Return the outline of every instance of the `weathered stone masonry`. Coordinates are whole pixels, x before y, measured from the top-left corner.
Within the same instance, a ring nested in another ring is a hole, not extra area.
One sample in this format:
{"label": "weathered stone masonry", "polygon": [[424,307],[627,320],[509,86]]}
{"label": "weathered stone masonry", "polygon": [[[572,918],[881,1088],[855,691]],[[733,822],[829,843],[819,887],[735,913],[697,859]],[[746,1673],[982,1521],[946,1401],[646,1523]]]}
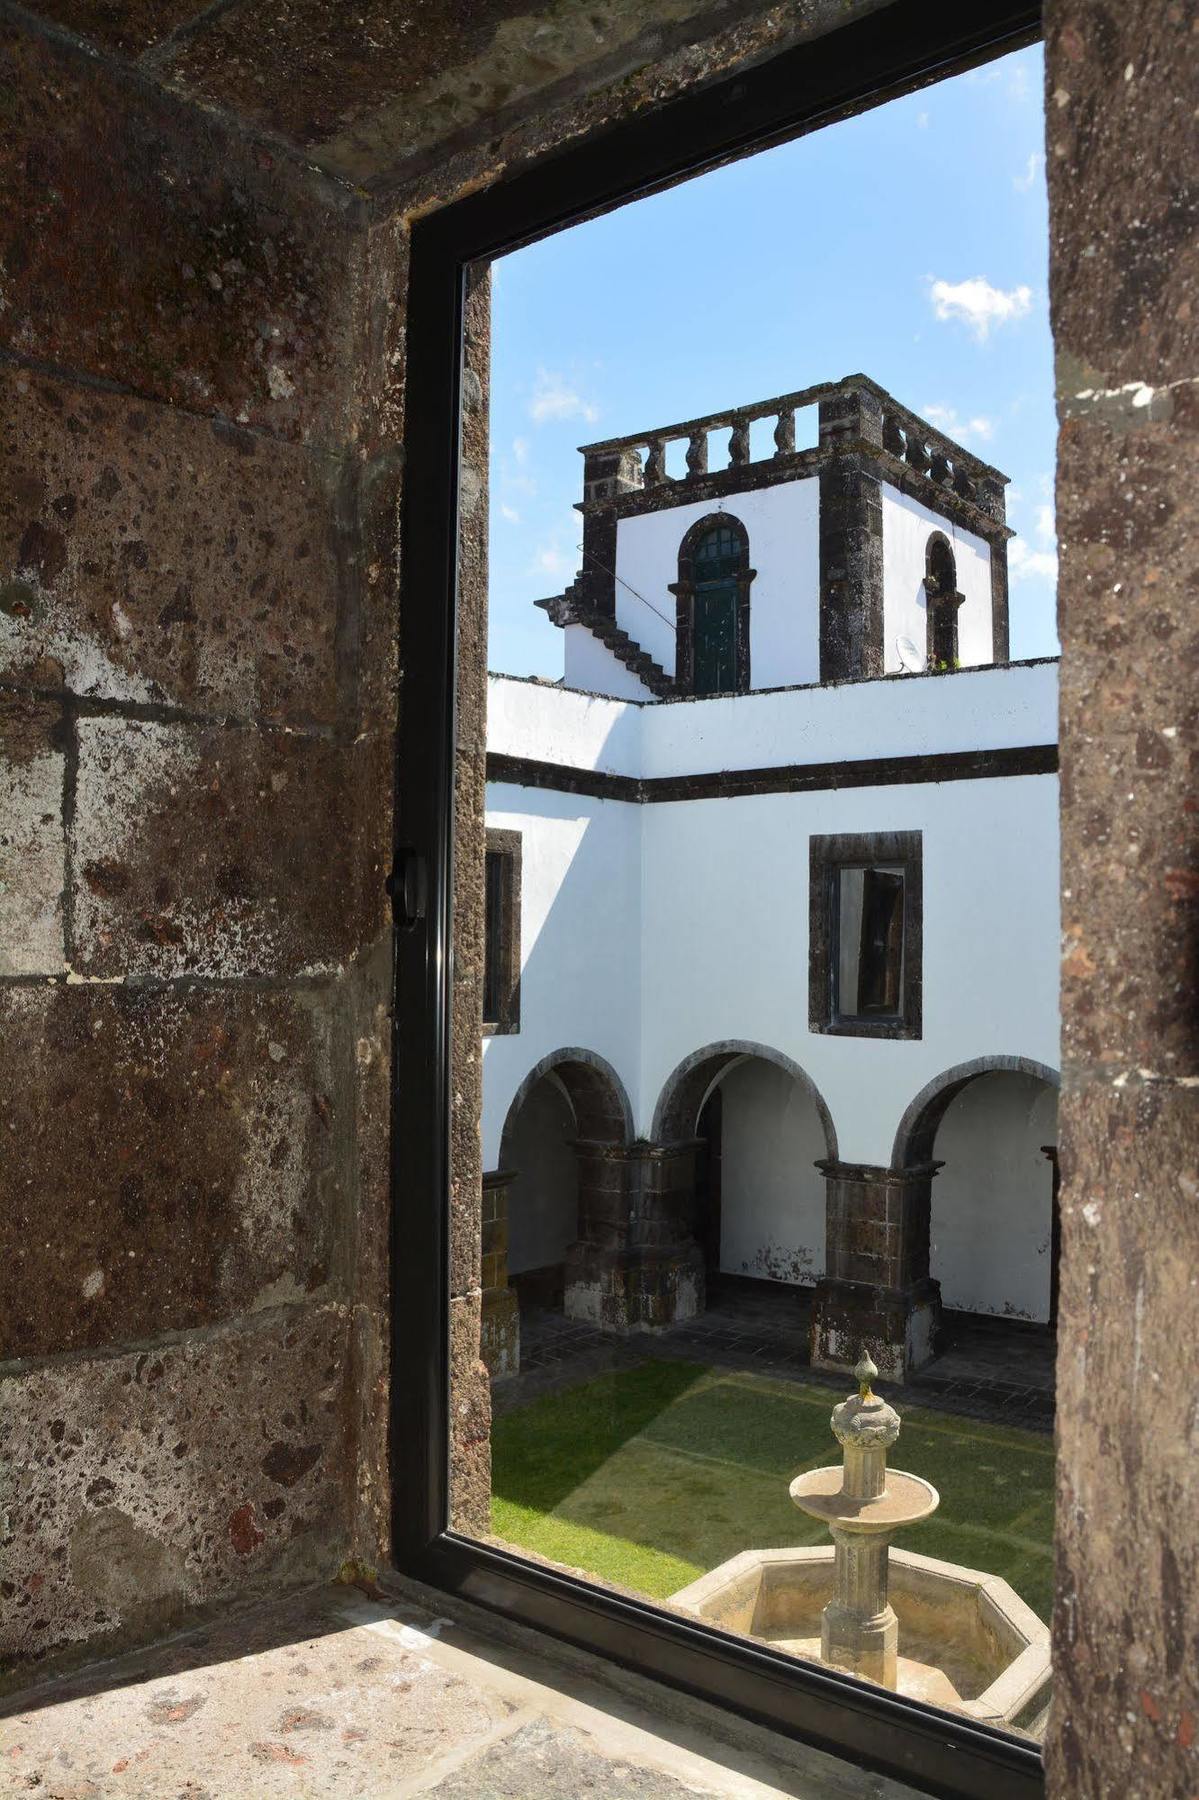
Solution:
{"label": "weathered stone masonry", "polygon": [[[1,879],[0,1265],[21,1252],[38,1307],[3,1305],[4,1655],[24,1658],[159,1629],[193,1602],[318,1571],[381,1542],[386,1089],[381,868],[393,699],[394,529],[403,370],[403,216],[547,148],[871,7],[713,8],[698,20],[685,0],[524,16],[499,6],[411,21],[403,9],[121,6],[47,0],[0,25],[5,88],[0,163],[0,423],[28,418],[6,447],[0,495],[3,748]],[[1195,857],[1191,807],[1196,646],[1186,531],[1194,531],[1195,228],[1188,181],[1194,22],[1180,0],[1049,3],[1046,145],[1053,227],[1052,299],[1060,368],[1065,908],[1058,1690],[1047,1751],[1052,1795],[1151,1799],[1195,1786],[1196,1462],[1179,1420],[1199,1381],[1195,1294]],[[462,1370],[475,1369],[478,1218],[469,1159],[458,1190],[455,1348]],[[478,1399],[455,1466],[458,1492],[485,1494],[486,1414]],[[32,1130],[59,1161],[40,1182],[7,1151]],[[458,1070],[457,1154],[470,1159],[473,1089]],[[302,1151],[272,1169],[273,1148],[303,1112]],[[344,874],[351,918],[330,914],[327,864]],[[53,1348],[44,1321],[68,1291],[79,1299]],[[271,821],[274,776],[288,774],[292,812]],[[120,1249],[151,1271],[139,1285],[116,1273]],[[479,950],[464,914],[457,969]],[[172,1234],[154,1223],[157,1200],[177,1207]]]}

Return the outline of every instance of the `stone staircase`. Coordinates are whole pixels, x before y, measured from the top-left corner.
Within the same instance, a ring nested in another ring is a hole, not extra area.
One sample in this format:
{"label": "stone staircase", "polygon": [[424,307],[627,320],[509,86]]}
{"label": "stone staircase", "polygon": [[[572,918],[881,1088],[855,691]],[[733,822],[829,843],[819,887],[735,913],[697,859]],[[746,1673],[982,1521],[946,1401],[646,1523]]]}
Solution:
{"label": "stone staircase", "polygon": [[676,691],[675,681],[648,653],[635,644],[627,632],[620,628],[612,617],[590,608],[584,609],[576,605],[576,620],[588,629],[631,672],[658,698],[672,697]]}

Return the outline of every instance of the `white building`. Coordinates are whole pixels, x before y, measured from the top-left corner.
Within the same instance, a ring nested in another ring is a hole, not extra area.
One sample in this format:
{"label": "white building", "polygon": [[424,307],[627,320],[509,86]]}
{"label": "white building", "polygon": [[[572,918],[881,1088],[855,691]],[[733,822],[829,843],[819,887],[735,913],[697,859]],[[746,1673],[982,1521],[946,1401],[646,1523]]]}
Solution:
{"label": "white building", "polygon": [[[1054,1301],[1058,914],[1056,663],[1008,663],[1004,477],[934,432],[862,376],[825,388],[585,450],[584,567],[568,591],[541,604],[566,635],[564,684],[491,677],[488,722],[489,942],[484,1059],[485,1273],[490,1361],[501,1369],[515,1360],[515,1286],[616,1330],[655,1329],[702,1307],[706,1282],[722,1274],[814,1287],[813,1360],[852,1364],[864,1335],[885,1373],[900,1375],[932,1355],[940,1307],[1048,1322]],[[818,406],[819,442],[794,449],[795,409]],[[664,444],[688,439],[688,476],[664,478]],[[729,429],[730,465],[709,472],[707,445]],[[760,419],[776,422],[768,456],[751,457]]]}

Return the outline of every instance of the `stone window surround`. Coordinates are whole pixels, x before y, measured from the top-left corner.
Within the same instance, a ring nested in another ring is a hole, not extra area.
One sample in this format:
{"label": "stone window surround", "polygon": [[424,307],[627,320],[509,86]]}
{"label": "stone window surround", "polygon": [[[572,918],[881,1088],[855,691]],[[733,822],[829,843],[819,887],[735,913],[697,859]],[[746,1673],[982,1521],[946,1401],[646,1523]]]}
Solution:
{"label": "stone window surround", "polygon": [[[809,841],[809,1030],[816,1034],[912,1040],[922,1037],[922,835],[921,831],[837,834],[812,834]],[[875,1019],[837,1017],[833,1010],[833,961],[836,933],[833,912],[833,875],[842,868],[867,863],[902,864],[905,876],[903,934],[904,960],[903,1004],[901,1016]]]}
{"label": "stone window surround", "polygon": [[520,1029],[521,927],[521,881],[522,835],[519,831],[487,827],[485,849],[487,856],[497,855],[501,858],[502,882],[500,906],[501,931],[498,943],[493,945],[485,940],[485,962],[494,954],[498,959],[497,984],[502,995],[498,1019],[482,1022],[483,1037],[518,1034]]}
{"label": "stone window surround", "polygon": [[695,546],[714,529],[729,529],[739,545],[739,565],[735,578],[737,585],[736,626],[736,693],[745,693],[750,689],[750,587],[757,573],[749,565],[749,540],[746,526],[734,515],[718,510],[705,515],[686,531],[678,550],[678,581],[668,584],[668,590],[676,599],[676,653],[675,684],[679,693],[690,694],[694,691],[694,607],[695,585],[693,554]]}
{"label": "stone window surround", "polygon": [[[951,667],[956,667],[958,656],[958,633],[957,614],[966,596],[957,589],[956,558],[952,544],[943,532],[933,530],[926,543],[924,587],[926,607],[926,665],[931,671],[937,667],[934,658],[935,616],[943,612],[949,613],[952,619],[953,656],[950,660]],[[934,570],[934,552],[942,546],[951,572],[949,585],[944,592]]]}

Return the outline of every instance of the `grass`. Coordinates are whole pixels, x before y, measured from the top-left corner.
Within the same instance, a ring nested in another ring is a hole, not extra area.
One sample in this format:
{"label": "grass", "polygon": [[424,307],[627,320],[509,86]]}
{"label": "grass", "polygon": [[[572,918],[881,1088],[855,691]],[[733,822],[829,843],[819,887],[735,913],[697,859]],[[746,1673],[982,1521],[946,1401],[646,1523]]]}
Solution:
{"label": "grass", "polygon": [[[683,1362],[652,1360],[537,1400],[494,1421],[492,1530],[497,1538],[653,1597],[665,1597],[741,1550],[828,1542],[824,1529],[792,1506],[787,1485],[799,1471],[840,1460],[828,1421],[835,1394],[742,1371],[714,1370]],[[941,1507],[931,1519],[899,1534],[898,1545],[1003,1576],[1044,1620],[1052,1593],[1053,1447],[1051,1438],[910,1407],[905,1413],[896,1464],[931,1481],[941,1493]]]}

